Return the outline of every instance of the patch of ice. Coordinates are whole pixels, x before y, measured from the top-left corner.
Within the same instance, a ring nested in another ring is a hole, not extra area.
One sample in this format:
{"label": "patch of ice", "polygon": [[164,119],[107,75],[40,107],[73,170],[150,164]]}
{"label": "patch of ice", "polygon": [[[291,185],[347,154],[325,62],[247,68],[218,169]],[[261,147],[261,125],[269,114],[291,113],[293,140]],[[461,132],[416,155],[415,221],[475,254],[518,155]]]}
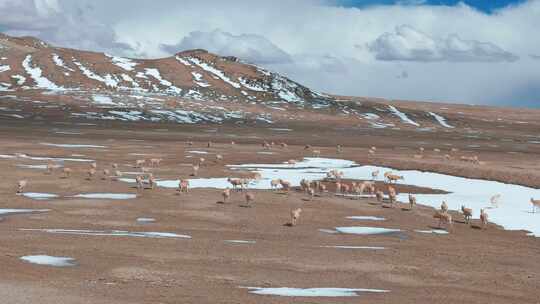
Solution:
{"label": "patch of ice", "polygon": [[257,241],[249,240],[225,240],[223,241],[227,243],[242,244],[255,244],[256,242]]}
{"label": "patch of ice", "polygon": [[448,128],[455,128],[447,123],[445,118],[437,114],[432,112],[427,112],[436,119],[443,127]]}
{"label": "patch of ice", "polygon": [[40,143],[40,145],[50,146],[68,148],[107,148],[107,146],[98,145],[80,144],[62,144],[44,143]]}
{"label": "patch of ice", "polygon": [[373,235],[386,234],[399,232],[402,230],[398,229],[385,228],[375,227],[368,227],[355,226],[351,227],[337,227],[335,228],[338,232],[347,234],[368,235]]}
{"label": "patch of ice", "polygon": [[8,65],[0,65],[0,73],[5,72],[11,70],[11,67]]}
{"label": "patch of ice", "polygon": [[119,200],[135,199],[137,196],[136,194],[128,193],[82,193],[84,194],[79,194],[71,196],[69,196],[75,198],[96,199],[104,199]]}
{"label": "patch of ice", "polygon": [[191,236],[187,235],[173,233],[167,232],[135,232],[116,230],[86,230],[64,229],[18,229],[24,231],[36,231],[57,234],[79,235],[102,236],[130,237],[153,238],[174,238],[191,239]]}
{"label": "patch of ice", "polygon": [[31,255],[27,256],[24,256],[20,257],[20,259],[33,264],[44,265],[58,267],[62,267],[75,266],[75,262],[74,264],[75,259],[74,258],[66,257],[59,257],[44,255]]}
{"label": "patch of ice", "polygon": [[358,246],[340,245],[336,245],[332,246],[320,246],[320,247],[324,248],[328,248],[347,249],[360,249],[377,250],[382,250],[386,249],[385,247],[369,246]]}
{"label": "patch of ice", "polygon": [[111,97],[104,95],[92,95],[92,99],[95,104],[104,105],[115,105],[117,104],[113,102]]}
{"label": "patch of ice", "polygon": [[136,221],[140,223],[152,223],[157,221],[153,218],[137,218]]}
{"label": "patch of ice", "polygon": [[42,76],[42,72],[41,68],[37,67],[33,68],[31,65],[32,59],[32,55],[27,55],[22,63],[23,68],[25,69],[26,73],[30,75],[35,82],[37,87],[40,88],[50,90],[64,90],[64,88],[55,84],[46,78]]}
{"label": "patch of ice", "polygon": [[419,127],[420,125],[412,120],[404,113],[399,111],[398,109],[391,105],[388,105],[389,108],[392,113],[398,117],[405,123],[417,126]]}
{"label": "patch of ice", "polygon": [[38,213],[43,212],[47,212],[51,210],[49,209],[0,209],[0,215],[22,214],[33,213],[37,212]]}
{"label": "patch of ice", "polygon": [[295,288],[283,287],[275,288],[253,287],[240,287],[248,289],[250,293],[261,295],[269,295],[289,297],[353,297],[358,296],[362,293],[384,293],[389,292],[389,290],[371,289],[363,289],[341,288]]}
{"label": "patch of ice", "polygon": [[347,219],[358,220],[378,221],[384,221],[387,220],[383,217],[367,216],[348,216]]}
{"label": "patch of ice", "polygon": [[204,79],[202,74],[200,73],[195,72],[191,72],[192,75],[194,79],[194,82],[198,85],[202,87],[207,87],[211,86],[211,85],[207,83]]}
{"label": "patch of ice", "polygon": [[36,200],[46,200],[59,197],[57,194],[47,193],[29,192],[25,192],[20,194],[21,195],[28,198]]}
{"label": "patch of ice", "polygon": [[198,154],[208,154],[208,153],[207,151],[203,151],[191,150],[192,151],[187,151],[187,153]]}
{"label": "patch of ice", "polygon": [[435,229],[431,230],[414,230],[415,232],[427,234],[448,234],[448,232],[444,230],[438,229]]}

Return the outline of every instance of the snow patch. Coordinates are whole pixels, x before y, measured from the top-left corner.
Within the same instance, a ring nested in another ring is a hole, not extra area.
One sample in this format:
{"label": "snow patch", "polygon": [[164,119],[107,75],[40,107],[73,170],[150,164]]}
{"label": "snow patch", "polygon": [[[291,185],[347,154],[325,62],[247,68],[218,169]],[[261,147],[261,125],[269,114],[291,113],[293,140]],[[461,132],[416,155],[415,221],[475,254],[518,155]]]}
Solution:
{"label": "snow patch", "polygon": [[388,105],[389,108],[392,113],[398,117],[405,123],[417,126],[419,127],[420,125],[414,121],[409,118],[405,113],[399,111],[398,109],[391,105]]}

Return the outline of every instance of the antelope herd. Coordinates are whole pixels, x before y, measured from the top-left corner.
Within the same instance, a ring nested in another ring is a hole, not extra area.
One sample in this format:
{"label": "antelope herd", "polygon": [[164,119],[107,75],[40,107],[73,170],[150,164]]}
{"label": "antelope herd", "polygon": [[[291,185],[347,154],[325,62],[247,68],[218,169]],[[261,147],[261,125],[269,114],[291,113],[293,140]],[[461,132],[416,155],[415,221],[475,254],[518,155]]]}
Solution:
{"label": "antelope herd", "polygon": [[[334,186],[336,195],[360,198],[366,195],[373,197],[381,204],[388,202],[393,209],[397,202],[397,195],[396,184],[405,178],[390,171],[384,172],[382,183],[377,181],[381,172],[377,170],[371,172],[371,180],[344,182],[344,173],[336,169],[326,172],[326,179],[311,181],[303,178],[300,182],[300,189],[312,202],[316,196],[332,195],[328,190],[328,186]],[[262,177],[259,173],[254,173],[252,178],[226,178],[232,188],[228,187],[221,192],[223,203],[228,203],[235,192],[242,192],[247,206],[251,207],[255,201],[255,194],[249,190],[249,185]],[[135,175],[135,182],[137,190],[143,190],[148,183],[150,189],[154,189],[158,184],[158,180],[150,171],[161,166],[163,158],[152,158],[147,160],[141,159],[136,160],[133,167],[141,170],[141,174]],[[448,231],[453,228],[453,218],[449,211],[447,203],[443,201],[439,209],[434,212],[433,218],[437,219],[439,228],[445,225]],[[276,191],[280,190],[287,195],[293,188],[293,183],[282,178],[269,180],[271,190]],[[118,168],[118,164],[114,163],[110,165],[112,169],[102,168],[101,180],[117,180],[124,175]],[[185,194],[189,192],[190,183],[188,179],[180,178],[177,191],[181,194]],[[460,210],[466,224],[470,224],[473,214],[473,210],[462,205]],[[98,167],[97,163],[92,162],[86,170],[86,179],[91,181],[96,174]],[[191,166],[192,172],[191,176],[198,176],[200,168],[205,164],[205,159],[201,157]],[[301,207],[291,210],[291,226],[296,226],[302,211]],[[488,223],[488,213],[482,208],[479,216],[482,228],[486,228]],[[20,180],[17,184],[16,194],[21,194],[28,185],[28,180]],[[479,164],[478,156],[460,156],[460,161]],[[408,200],[409,206],[408,210],[412,210],[417,204],[417,198],[412,194],[408,194]],[[69,178],[73,173],[72,168],[62,167],[61,178]],[[490,198],[491,208],[497,208],[501,195],[497,194]],[[55,168],[61,167],[49,161],[46,166],[46,174],[53,174]],[[530,198],[534,214],[540,207],[540,199]],[[314,149],[309,145],[305,145],[305,150],[311,150],[312,156],[319,157],[322,151]],[[417,159],[423,159],[426,150],[421,146],[418,153],[413,156]],[[262,145],[263,149],[271,149],[276,143],[263,141]],[[223,154],[215,154],[215,164],[220,163],[223,159]],[[369,156],[375,155],[377,148],[373,146],[368,151]],[[335,149],[338,154],[343,153],[343,147],[338,144]],[[288,147],[287,143],[282,142],[278,144],[283,150]],[[296,164],[296,160],[292,159],[285,162],[291,165]],[[445,159],[449,160],[453,157],[446,153]],[[460,150],[456,148],[452,148],[451,152],[456,153]],[[193,142],[189,141],[187,146],[193,146]],[[212,143],[208,142],[207,147],[213,147]],[[434,148],[434,152],[439,153],[440,149]],[[385,191],[388,197],[385,201]]]}

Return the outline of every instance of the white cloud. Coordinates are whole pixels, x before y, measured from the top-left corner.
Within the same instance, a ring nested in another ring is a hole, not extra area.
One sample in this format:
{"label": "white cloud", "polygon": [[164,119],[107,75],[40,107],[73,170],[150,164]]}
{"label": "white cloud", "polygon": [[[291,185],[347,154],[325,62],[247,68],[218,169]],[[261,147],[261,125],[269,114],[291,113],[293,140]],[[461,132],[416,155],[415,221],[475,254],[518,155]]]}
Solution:
{"label": "white cloud", "polygon": [[375,54],[377,60],[394,61],[428,61],[483,62],[516,61],[519,57],[489,42],[482,42],[474,40],[466,40],[462,39],[455,33],[443,38],[434,38],[408,25],[401,25],[396,28],[394,33],[385,33],[380,36],[373,42],[368,44],[368,50]]}
{"label": "white cloud", "polygon": [[195,31],[191,32],[176,45],[163,44],[162,49],[169,53],[175,53],[179,51],[200,48],[225,56],[235,56],[253,63],[261,63],[266,64],[291,62],[290,56],[263,36],[252,34],[246,34],[236,35],[217,29],[210,32]]}

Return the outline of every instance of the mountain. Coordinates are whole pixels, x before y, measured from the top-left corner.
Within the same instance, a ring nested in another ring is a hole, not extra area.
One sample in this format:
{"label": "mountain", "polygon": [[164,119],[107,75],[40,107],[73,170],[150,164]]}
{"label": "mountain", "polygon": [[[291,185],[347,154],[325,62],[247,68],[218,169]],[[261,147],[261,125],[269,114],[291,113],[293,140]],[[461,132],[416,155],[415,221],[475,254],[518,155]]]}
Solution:
{"label": "mountain", "polygon": [[[170,57],[158,59],[131,59],[100,53],[52,46],[45,42],[31,37],[11,37],[0,33],[0,117],[7,119],[89,120],[189,123],[242,123],[273,124],[310,123],[318,126],[327,125],[334,128],[349,127],[398,130],[403,129],[425,132],[470,127],[494,119],[484,107],[473,107],[465,105],[448,105],[408,102],[394,103],[383,99],[333,96],[316,92],[288,78],[232,57],[223,57],[200,49],[181,52]],[[516,111],[506,113],[507,117],[523,119],[532,112]]]}

